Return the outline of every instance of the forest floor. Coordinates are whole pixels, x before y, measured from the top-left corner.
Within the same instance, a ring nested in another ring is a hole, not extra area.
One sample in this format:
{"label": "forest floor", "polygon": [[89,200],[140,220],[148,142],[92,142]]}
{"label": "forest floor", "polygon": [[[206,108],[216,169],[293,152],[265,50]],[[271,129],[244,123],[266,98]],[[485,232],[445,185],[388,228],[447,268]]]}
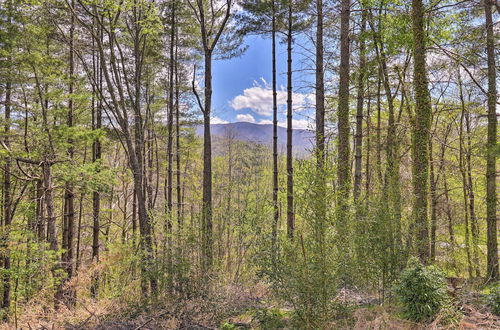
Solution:
{"label": "forest floor", "polygon": [[[66,329],[70,330],[87,329],[112,330],[183,329],[221,329],[225,330],[238,329],[295,329],[290,318],[291,307],[271,302],[271,296],[266,287],[261,285],[250,288],[232,285],[203,298],[184,299],[182,303],[167,302],[169,299],[159,299],[154,303],[147,306],[125,300],[121,301],[112,300],[99,302],[81,301],[75,310],[46,311],[43,316],[35,309],[28,311],[14,323],[5,324],[1,329]],[[500,329],[500,318],[490,313],[483,297],[479,292],[464,289],[454,293],[454,304],[457,316],[452,324],[443,325],[443,319],[447,315],[440,313],[431,323],[416,323],[403,319],[397,307],[389,304],[380,305],[376,295],[350,290],[341,290],[337,300],[348,307],[349,312],[346,317],[331,324],[330,329],[353,329],[357,330],[374,329],[380,330],[391,329],[417,330],[424,329]]]}

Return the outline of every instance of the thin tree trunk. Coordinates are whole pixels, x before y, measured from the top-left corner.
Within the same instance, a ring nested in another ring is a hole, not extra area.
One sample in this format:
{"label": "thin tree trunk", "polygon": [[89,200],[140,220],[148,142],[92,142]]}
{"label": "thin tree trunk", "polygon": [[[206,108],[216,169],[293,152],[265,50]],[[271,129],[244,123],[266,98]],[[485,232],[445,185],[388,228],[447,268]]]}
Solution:
{"label": "thin tree trunk", "polygon": [[[170,46],[169,73],[169,98],[168,107],[167,130],[168,137],[167,142],[167,197],[166,195],[167,203],[166,211],[167,215],[166,233],[168,238],[167,243],[169,251],[171,247],[172,221],[173,195],[172,193],[173,189],[173,127],[174,105],[174,68],[175,60],[174,56],[175,30],[175,1],[172,1],[171,7]],[[168,257],[170,259],[170,252]]]}
{"label": "thin tree trunk", "polygon": [[467,147],[465,151],[465,168],[467,175],[467,186],[469,203],[468,204],[469,208],[468,210],[470,215],[471,229],[473,256],[473,265],[476,277],[480,278],[479,250],[479,229],[478,222],[475,211],[475,199],[473,182],[472,177],[471,158],[472,148],[471,137],[471,133],[470,112],[467,110],[465,114],[465,120],[467,139]]}
{"label": "thin tree trunk", "polygon": [[[10,291],[11,287],[10,280],[10,270],[11,264],[9,244],[9,235],[12,218],[12,208],[11,185],[11,157],[5,157],[3,185],[3,217],[2,240],[2,251],[3,249],[2,267],[5,271],[2,276],[3,286],[3,291],[2,308],[5,312],[5,318],[8,314],[8,311],[10,307]],[[10,81],[7,80],[5,92],[5,107],[4,118],[5,122],[4,131],[5,136],[4,137],[3,142],[8,149],[10,146],[10,137],[11,103],[11,90],[12,86]]]}
{"label": "thin tree trunk", "polygon": [[497,97],[496,78],[495,55],[495,40],[493,28],[492,10],[493,0],[484,0],[485,10],[485,26],[487,34],[487,46],[488,78],[488,126],[487,149],[486,182],[487,230],[487,279],[493,281],[500,279],[499,270],[497,235],[497,216],[496,212],[497,206],[496,175],[496,163],[497,129],[497,120],[496,105]]}
{"label": "thin tree trunk", "polygon": [[292,139],[293,133],[293,124],[292,120],[293,116],[292,101],[292,4],[290,0],[288,3],[288,19],[287,42],[287,154],[286,158],[287,168],[287,233],[289,238],[293,240],[295,227],[294,204],[293,187],[294,189],[293,174],[293,143]]}
{"label": "thin tree trunk", "polygon": [[203,181],[202,218],[203,238],[202,242],[203,260],[203,265],[205,270],[211,269],[212,264],[212,251],[213,247],[212,236],[212,161],[211,138],[210,116],[211,110],[212,86],[212,50],[205,50],[205,73],[204,126],[204,138],[203,161]]}
{"label": "thin tree trunk", "polygon": [[436,257],[436,242],[437,220],[437,181],[435,173],[435,168],[434,164],[433,155],[432,141],[430,141],[429,149],[430,169],[430,190],[431,212],[431,216],[430,220],[431,224],[430,243],[430,260],[435,263]]}
{"label": "thin tree trunk", "polygon": [[181,178],[181,150],[180,131],[181,127],[180,118],[180,93],[179,80],[178,65],[179,67],[178,58],[178,37],[177,26],[176,29],[176,37],[175,60],[175,93],[176,97],[175,108],[175,112],[176,120],[175,118],[176,128],[176,186],[177,208],[177,213],[178,231],[181,236],[183,228],[182,206],[182,198],[181,189],[182,185]]}
{"label": "thin tree trunk", "polygon": [[354,181],[354,188],[353,192],[354,200],[358,200],[360,194],[362,181],[362,153],[363,131],[363,114],[364,92],[364,84],[366,67],[365,40],[364,34],[366,29],[366,9],[361,8],[362,12],[361,25],[359,36],[359,71],[358,75],[357,98],[356,124],[355,141],[355,158]]}
{"label": "thin tree trunk", "polygon": [[42,162],[43,181],[44,197],[47,219],[47,242],[48,240],[50,250],[57,251],[56,221],[54,210],[53,194],[53,190],[51,170],[51,166],[50,161],[46,160]]}
{"label": "thin tree trunk", "polygon": [[317,164],[318,168],[323,169],[324,165],[325,155],[325,102],[324,71],[324,60],[323,37],[323,0],[316,0],[317,21],[316,38],[316,96],[316,150]]}
{"label": "thin tree trunk", "polygon": [[278,125],[277,104],[276,59],[276,15],[275,0],[272,0],[272,78],[273,100],[273,211],[274,221],[272,231],[273,246],[276,244],[278,228],[279,216],[278,193],[279,188],[278,177],[278,136],[277,129]]}
{"label": "thin tree trunk", "polygon": [[459,89],[461,105],[461,112],[459,132],[459,167],[462,177],[462,185],[463,197],[465,228],[465,244],[467,259],[468,273],[470,278],[473,278],[474,274],[473,270],[471,254],[470,245],[470,231],[468,205],[468,187],[466,177],[464,153],[464,143],[463,130],[465,114],[466,110],[460,80],[459,78]]}
{"label": "thin tree trunk", "polygon": [[368,202],[369,198],[368,198],[370,190],[371,182],[371,172],[372,174],[371,167],[370,159],[371,149],[371,104],[370,85],[368,80],[367,93],[368,97],[367,104],[367,111],[366,116],[367,120],[366,129],[366,140],[365,173],[365,190],[367,193],[366,201]]}
{"label": "thin tree trunk", "polygon": [[[99,245],[100,223],[100,189],[95,189],[92,194],[92,217],[93,221],[92,228],[92,262],[99,263]],[[102,123],[102,98],[98,96],[96,101],[95,99],[93,103],[92,122],[92,129],[97,130],[101,129]],[[97,87],[101,92],[103,88],[103,79],[101,61],[97,60],[97,62],[93,57],[94,65],[94,73],[98,85]],[[101,143],[98,138],[93,141],[92,148],[92,161],[95,163],[101,161]],[[97,297],[99,286],[99,277],[97,273],[94,273],[92,279],[90,291],[93,298]],[[102,43],[102,29],[99,29],[99,37]],[[95,87],[93,87],[93,95],[97,95],[97,91]]]}
{"label": "thin tree trunk", "polygon": [[[64,290],[59,294],[65,295],[64,299],[67,305],[71,307],[74,306],[74,299],[76,299],[76,291],[70,288],[67,292],[62,286],[73,277],[74,261],[74,246],[73,242],[74,234],[74,227],[75,217],[73,183],[67,181],[65,185],[64,198],[63,231],[63,249],[62,260],[63,268],[67,274],[67,278],[61,284],[60,290]],[[75,19],[73,15],[71,15],[69,38],[70,43],[69,48],[69,95],[68,104],[67,125],[70,129],[74,125],[73,120],[74,104],[73,100],[74,84],[74,41]],[[69,146],[67,152],[71,162],[74,157],[73,139],[69,137],[68,142]],[[74,0],[71,0],[71,9],[74,8]]]}
{"label": "thin tree trunk", "polygon": [[382,184],[382,167],[381,152],[382,148],[381,139],[381,97],[382,75],[382,71],[381,66],[379,66],[377,78],[377,112],[376,145],[376,168],[377,172],[378,184]]}

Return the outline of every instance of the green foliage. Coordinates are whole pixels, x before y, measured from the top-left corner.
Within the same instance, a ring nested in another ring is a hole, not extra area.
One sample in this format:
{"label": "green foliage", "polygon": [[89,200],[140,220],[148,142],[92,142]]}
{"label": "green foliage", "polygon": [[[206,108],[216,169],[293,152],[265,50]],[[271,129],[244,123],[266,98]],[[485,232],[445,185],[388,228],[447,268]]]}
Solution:
{"label": "green foliage", "polygon": [[395,288],[396,294],[403,306],[403,310],[407,318],[416,321],[420,321],[432,319],[449,301],[446,289],[447,288],[445,278],[439,269],[434,266],[424,266],[417,259],[413,258],[409,261],[408,267],[402,273],[399,282]]}
{"label": "green foliage", "polygon": [[264,308],[262,309],[258,309],[254,314],[254,319],[258,320],[260,325],[262,329],[280,329],[285,328],[286,324],[284,320],[285,313],[279,309],[275,308],[268,309]]}
{"label": "green foliage", "polygon": [[318,170],[314,159],[298,163],[296,175],[297,199],[297,220],[301,220],[301,227],[297,226],[296,237],[292,240],[285,236],[281,237],[276,247],[269,246],[264,250],[258,260],[261,275],[270,282],[272,289],[278,297],[293,306],[294,317],[301,327],[312,328],[324,328],[335,316],[337,309],[334,300],[337,290],[337,267],[336,248],[334,243],[333,218],[332,208],[326,208],[332,201],[333,195],[327,187],[326,172]]}
{"label": "green foliage", "polygon": [[228,322],[224,322],[221,326],[220,329],[223,330],[231,330],[236,329],[236,325],[233,324]]}
{"label": "green foliage", "polygon": [[495,286],[491,288],[490,292],[488,295],[488,303],[493,313],[500,316],[500,284],[496,284]]}

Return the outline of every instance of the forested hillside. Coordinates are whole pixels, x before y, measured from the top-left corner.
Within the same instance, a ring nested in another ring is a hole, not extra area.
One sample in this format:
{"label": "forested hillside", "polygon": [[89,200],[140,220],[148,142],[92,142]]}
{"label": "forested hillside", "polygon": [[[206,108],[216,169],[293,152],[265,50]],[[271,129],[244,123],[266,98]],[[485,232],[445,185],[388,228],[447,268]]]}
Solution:
{"label": "forested hillside", "polygon": [[[500,280],[498,256],[498,120],[500,105],[497,89],[500,47],[500,2],[493,0],[0,0],[0,193],[0,319],[4,329],[439,329],[500,329]],[[214,105],[223,91],[232,88],[219,68],[239,58],[258,43],[254,40],[264,40],[259,49],[269,60],[230,73],[243,81],[246,73],[264,67],[270,82],[247,89],[225,107]],[[235,117],[248,123],[228,123]]]}

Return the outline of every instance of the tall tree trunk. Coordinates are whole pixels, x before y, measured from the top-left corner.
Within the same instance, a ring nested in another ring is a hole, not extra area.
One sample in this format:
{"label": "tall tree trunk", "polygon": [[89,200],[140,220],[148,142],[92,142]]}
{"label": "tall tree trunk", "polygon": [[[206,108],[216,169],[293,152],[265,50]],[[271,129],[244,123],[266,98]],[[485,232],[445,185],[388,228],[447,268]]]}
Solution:
{"label": "tall tree trunk", "polygon": [[466,165],[464,153],[464,142],[463,131],[465,114],[466,110],[462,90],[462,84],[459,78],[459,88],[461,107],[461,113],[459,125],[459,166],[460,172],[462,176],[462,187],[463,197],[465,228],[465,244],[467,259],[468,273],[470,278],[473,278],[474,274],[473,270],[471,253],[470,244],[470,232],[468,198],[468,186],[466,176]]}
{"label": "tall tree trunk", "polygon": [[430,190],[431,212],[431,216],[430,221],[431,225],[430,240],[430,260],[435,263],[436,257],[436,242],[437,220],[437,180],[435,172],[435,167],[433,157],[433,145],[431,139],[429,146],[430,171]]}
{"label": "tall tree trunk", "polygon": [[278,193],[279,188],[278,184],[278,135],[277,131],[278,125],[277,104],[276,59],[276,7],[275,0],[272,0],[272,72],[273,106],[273,211],[274,221],[272,231],[273,246],[275,245],[277,238],[279,216]]}
{"label": "tall tree trunk", "polygon": [[428,216],[429,174],[429,144],[431,112],[430,96],[428,86],[426,63],[425,35],[424,26],[424,10],[422,0],[412,0],[412,19],[413,41],[414,75],[413,79],[416,105],[415,108],[415,117],[413,131],[413,181],[414,203],[413,217],[416,231],[416,250],[418,255],[422,262],[427,262],[429,258]]}
{"label": "tall tree trunk", "polygon": [[[67,278],[61,284],[61,286],[65,285],[65,281],[71,279],[73,275],[74,261],[73,251],[74,246],[73,242],[75,217],[73,183],[68,181],[65,185],[64,196],[63,232],[63,243],[62,247],[64,251],[62,255],[62,265],[67,274]],[[73,96],[74,88],[74,40],[75,20],[74,15],[70,15],[71,19],[69,37],[69,84],[68,89],[69,97],[68,102],[67,125],[70,129],[74,124],[74,120],[73,116],[74,108]],[[61,295],[65,295],[65,297],[59,297],[64,299],[66,304],[71,307],[74,305],[74,302],[76,291],[69,289],[66,293],[64,288],[60,287]],[[68,142],[69,146],[67,152],[71,162],[74,157],[73,139],[69,137]],[[74,7],[74,0],[71,0],[71,11]]]}
{"label": "tall tree trunk", "polygon": [[287,233],[289,238],[293,240],[295,225],[294,204],[293,187],[294,189],[293,174],[293,143],[292,139],[293,133],[293,124],[292,120],[293,116],[292,101],[292,1],[288,1],[288,19],[287,42],[287,154],[286,158],[287,172]]}
{"label": "tall tree trunk", "polygon": [[203,160],[203,176],[202,209],[202,234],[203,268],[206,270],[210,269],[212,265],[212,253],[213,246],[212,237],[212,161],[211,138],[210,116],[211,112],[212,86],[212,51],[206,48],[205,53],[205,71],[204,88],[205,92],[204,99],[204,137]]}
{"label": "tall tree trunk", "polygon": [[181,189],[182,185],[181,178],[181,150],[180,131],[181,127],[180,118],[180,91],[179,80],[178,65],[179,67],[178,58],[178,45],[179,41],[177,27],[175,33],[176,34],[175,59],[175,112],[176,119],[175,117],[176,129],[175,127],[176,135],[176,157],[175,155],[176,163],[176,186],[177,208],[177,213],[178,231],[181,236],[182,234],[183,219],[182,214],[182,198]]}
{"label": "tall tree trunk", "polygon": [[467,110],[465,114],[465,120],[467,139],[467,148],[463,151],[465,151],[465,170],[467,174],[467,186],[469,203],[468,204],[469,208],[468,210],[470,217],[471,229],[473,256],[473,265],[476,277],[480,278],[479,250],[479,229],[478,222],[475,211],[475,198],[473,182],[472,178],[471,155],[472,151],[471,132],[471,123],[470,112]]}
{"label": "tall tree trunk", "polygon": [[363,114],[364,92],[365,73],[366,69],[365,39],[364,35],[366,28],[366,10],[362,7],[361,27],[359,35],[359,71],[358,76],[356,118],[355,145],[355,158],[354,181],[354,191],[353,189],[354,200],[357,201],[360,194],[362,179],[362,153],[363,131]]}
{"label": "tall tree trunk", "polygon": [[[92,262],[99,263],[99,245],[100,223],[100,208],[101,202],[100,189],[95,189],[92,194],[92,217],[93,221],[92,228]],[[97,97],[97,90],[102,91],[103,89],[103,81],[101,61],[94,59],[94,73],[97,83],[97,89],[93,87],[93,93],[94,97],[92,119],[92,130],[100,130],[102,126],[102,97]],[[98,138],[93,141],[92,148],[92,161],[95,163],[101,161],[101,143]],[[92,277],[92,282],[90,290],[92,297],[96,298],[98,293],[99,283],[99,277],[96,272]],[[102,41],[102,29],[99,29],[99,37]]]}
{"label": "tall tree trunk", "polygon": [[[141,264],[141,269],[143,276],[143,280],[149,280],[150,288],[153,295],[157,293],[157,283],[154,272],[154,265],[152,225],[147,204],[147,179],[144,174],[145,170],[144,161],[145,149],[144,124],[143,115],[141,111],[141,103],[142,95],[141,91],[143,58],[144,54],[141,48],[140,42],[142,34],[140,25],[136,24],[134,32],[134,47],[133,51],[134,61],[134,83],[135,91],[133,109],[134,113],[133,122],[133,126],[134,142],[129,137],[126,142],[129,153],[129,161],[133,173],[134,181],[134,187],[137,197],[139,226],[141,237],[141,245],[143,253],[143,260]],[[143,282],[142,293],[147,293],[147,286]],[[137,22],[141,13],[136,11],[135,16]]]}
{"label": "tall tree trunk", "polygon": [[[345,242],[347,238],[348,217],[348,201],[351,181],[350,168],[350,152],[349,135],[350,131],[349,122],[349,90],[350,58],[349,31],[350,9],[350,0],[341,0],[341,7],[340,48],[339,88],[338,101],[338,168],[337,172],[338,188],[338,195],[337,202],[339,211],[337,215],[338,229],[340,240]],[[347,254],[347,250],[343,250],[344,258],[348,258]]]}
{"label": "tall tree trunk", "polygon": [[315,96],[316,98],[316,150],[317,164],[318,168],[323,169],[324,165],[325,155],[325,103],[324,72],[324,60],[323,37],[323,0],[316,0],[316,12],[317,17],[316,40],[316,92]]}
{"label": "tall tree trunk", "polygon": [[488,280],[494,281],[500,279],[499,272],[498,250],[497,239],[497,216],[496,212],[497,204],[496,177],[496,164],[497,128],[497,122],[496,105],[497,97],[496,78],[495,55],[495,43],[493,27],[492,10],[493,0],[484,0],[485,10],[485,21],[487,36],[486,40],[487,44],[488,80],[488,126],[487,149],[486,187],[487,193],[486,200],[487,212],[487,274]]}
{"label": "tall tree trunk", "polygon": [[378,180],[378,184],[381,185],[382,181],[382,162],[381,155],[382,151],[381,134],[381,98],[382,76],[382,70],[380,65],[378,69],[377,82],[377,116],[376,139],[376,172]]}
{"label": "tall tree trunk", "polygon": [[[369,192],[371,184],[371,174],[372,172],[370,159],[371,149],[371,102],[370,85],[368,79],[367,93],[368,97],[367,104],[367,111],[366,116],[367,120],[366,129],[366,145],[365,168],[365,188],[366,192]],[[366,201],[368,202],[369,199],[367,195]]]}
{"label": "tall tree trunk", "polygon": [[[1,244],[3,252],[2,261],[2,267],[5,271],[2,276],[3,286],[3,292],[2,307],[5,317],[8,315],[8,311],[10,307],[10,291],[11,287],[10,278],[10,270],[11,264],[9,244],[9,235],[12,218],[12,208],[11,185],[11,157],[5,157],[3,185],[3,217],[2,240]],[[11,103],[11,83],[9,79],[6,84],[5,93],[5,107],[4,118],[5,122],[4,131],[5,136],[4,137],[3,142],[6,147],[10,147],[10,137]]]}
{"label": "tall tree trunk", "polygon": [[169,70],[169,98],[168,107],[167,130],[168,137],[167,144],[167,192],[166,199],[167,203],[166,208],[167,217],[166,232],[168,239],[168,249],[170,249],[171,242],[172,226],[173,190],[173,127],[174,105],[174,68],[175,60],[174,56],[175,40],[175,1],[172,1],[171,6],[170,47]]}

